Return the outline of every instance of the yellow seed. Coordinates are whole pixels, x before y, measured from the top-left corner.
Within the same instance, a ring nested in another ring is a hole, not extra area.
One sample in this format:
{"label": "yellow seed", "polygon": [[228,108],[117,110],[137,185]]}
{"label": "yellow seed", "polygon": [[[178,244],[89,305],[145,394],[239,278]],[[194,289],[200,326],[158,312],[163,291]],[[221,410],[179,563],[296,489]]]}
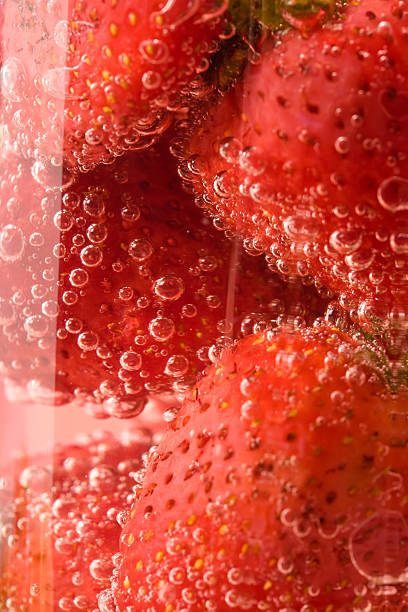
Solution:
{"label": "yellow seed", "polygon": [[121,56],[121,61],[125,66],[129,66],[131,61],[129,56],[125,53],[124,52]]}
{"label": "yellow seed", "polygon": [[130,534],[128,537],[127,541],[128,545],[132,545],[135,539],[133,534]]}
{"label": "yellow seed", "polygon": [[123,585],[125,589],[129,589],[130,586],[130,582],[128,576],[126,576],[123,582]]}
{"label": "yellow seed", "polygon": [[163,25],[164,21],[163,16],[159,14],[155,17],[156,24],[160,26]]}
{"label": "yellow seed", "polygon": [[229,530],[228,526],[225,524],[223,524],[219,529],[220,536],[221,535],[225,535]]}
{"label": "yellow seed", "polygon": [[105,70],[103,70],[101,74],[102,74],[102,76],[103,80],[108,81],[110,77],[110,75],[109,71]]}
{"label": "yellow seed", "polygon": [[165,553],[163,551],[159,551],[156,555],[155,557],[155,561],[158,562],[162,561],[164,557]]}
{"label": "yellow seed", "polygon": [[128,15],[128,19],[129,23],[131,26],[135,26],[136,25],[138,21],[138,18],[136,14],[137,13],[131,12]]}
{"label": "yellow seed", "polygon": [[117,36],[118,32],[118,28],[117,24],[113,23],[111,23],[109,27],[110,34],[115,37]]}
{"label": "yellow seed", "polygon": [[272,582],[269,580],[268,580],[264,583],[263,588],[265,591],[270,589],[272,586]]}
{"label": "yellow seed", "polygon": [[195,524],[196,520],[197,520],[197,516],[195,515],[191,515],[187,520],[187,525],[191,526],[191,525]]}
{"label": "yellow seed", "polygon": [[219,409],[223,411],[224,410],[228,408],[229,404],[230,403],[226,401],[222,401],[219,407]]}
{"label": "yellow seed", "polygon": [[252,345],[256,345],[264,342],[264,340],[263,336],[258,336],[252,343]]}
{"label": "yellow seed", "polygon": [[174,609],[172,604],[167,604],[165,610],[165,612],[173,612]]}
{"label": "yellow seed", "polygon": [[241,552],[242,554],[246,554],[248,550],[249,546],[248,543],[244,543],[241,548]]}
{"label": "yellow seed", "polygon": [[108,47],[104,47],[104,53],[106,57],[111,58],[112,58],[113,54],[111,49]]}
{"label": "yellow seed", "polygon": [[353,437],[350,435],[348,435],[343,438],[343,444],[346,445],[350,445],[353,441]]}
{"label": "yellow seed", "polygon": [[202,559],[197,559],[194,564],[194,568],[197,570],[201,570],[204,565],[204,560]]}
{"label": "yellow seed", "polygon": [[140,560],[139,560],[136,565],[136,571],[141,571],[143,568],[143,562]]}

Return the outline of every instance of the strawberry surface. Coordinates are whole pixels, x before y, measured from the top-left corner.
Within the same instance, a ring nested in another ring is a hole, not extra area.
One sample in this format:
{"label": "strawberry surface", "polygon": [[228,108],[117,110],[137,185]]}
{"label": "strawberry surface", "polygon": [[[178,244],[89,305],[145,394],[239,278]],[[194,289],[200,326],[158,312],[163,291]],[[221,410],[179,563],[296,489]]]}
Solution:
{"label": "strawberry surface", "polygon": [[131,610],[163,612],[240,609],[249,610],[332,612],[375,610],[403,610],[407,597],[408,540],[407,507],[408,468],[406,460],[407,428],[407,391],[400,387],[400,395],[391,395],[382,380],[383,372],[372,367],[373,355],[361,344],[335,329],[322,326],[293,332],[283,329],[250,336],[224,351],[220,359],[199,383],[156,448],[149,454],[145,476],[136,493],[136,500],[120,539],[122,560],[114,572],[112,586],[100,595],[104,612]]}
{"label": "strawberry surface", "polygon": [[312,277],[339,295],[342,305],[362,324],[381,329],[405,324],[408,313],[408,233],[408,13],[406,3],[395,0],[363,0],[347,3],[343,13],[306,37],[293,30],[266,42],[259,63],[248,67],[239,85],[222,99],[187,145],[189,158],[182,163],[180,170],[189,185],[193,185],[199,195],[199,203],[224,222],[222,226],[246,238],[250,247],[265,251],[281,272]]}
{"label": "strawberry surface", "polygon": [[226,28],[225,11],[229,0],[139,0],[136,5],[131,0],[104,2],[65,0],[12,0],[3,7],[2,39],[0,43],[0,77],[2,97],[0,116],[12,141],[16,141],[26,156],[35,157],[46,175],[57,165],[60,169],[63,155],[67,175],[77,167],[88,169],[96,163],[110,159],[130,149],[146,148],[171,122],[171,116],[181,108],[187,109],[181,100],[184,89],[201,96],[206,88],[199,77],[208,68],[210,55],[217,49],[218,38]]}
{"label": "strawberry surface", "polygon": [[117,438],[107,432],[84,436],[78,444],[58,445],[52,453],[21,459],[14,468],[15,484],[1,489],[2,503],[0,513],[2,518],[0,581],[0,608],[15,612],[48,612],[81,610],[97,612],[97,594],[108,585],[113,564],[112,555],[117,552],[121,525],[133,494],[134,476],[142,466],[142,457],[152,442],[152,434],[147,430],[135,430]]}
{"label": "strawberry surface", "polygon": [[133,416],[142,409],[146,394],[183,389],[193,384],[212,356],[232,338],[277,321],[281,317],[289,317],[295,325],[304,324],[323,312],[326,301],[319,298],[313,290],[296,282],[286,284],[268,270],[262,259],[240,253],[240,245],[220,236],[180,187],[174,161],[164,143],[160,148],[144,155],[135,153],[85,175],[73,186],[62,191],[46,192],[30,174],[30,165],[11,157],[2,165],[0,247],[2,282],[0,309],[3,338],[0,351],[3,368],[9,376],[26,385],[32,394],[40,397],[50,389],[55,389],[53,401],[62,402],[75,398],[96,400],[98,416]]}

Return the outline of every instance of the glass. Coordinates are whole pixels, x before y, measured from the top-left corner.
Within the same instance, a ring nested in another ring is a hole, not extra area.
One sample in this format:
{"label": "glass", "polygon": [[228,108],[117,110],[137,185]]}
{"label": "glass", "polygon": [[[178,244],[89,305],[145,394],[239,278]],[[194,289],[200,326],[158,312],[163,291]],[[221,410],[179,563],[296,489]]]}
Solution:
{"label": "glass", "polygon": [[[343,3],[242,0],[246,18],[232,26],[224,16],[239,3],[217,0],[151,0],[117,13],[121,0],[112,0],[112,16],[104,17],[102,2],[75,4],[69,0],[0,0],[0,426],[0,608],[12,612],[155,612],[142,597],[119,611],[110,578],[121,576],[132,507],[164,434],[197,389],[204,370],[219,362],[237,340],[256,334],[259,339],[329,326],[376,351],[381,344],[385,358],[375,371],[398,377],[406,344],[406,220],[401,221],[401,232],[376,228],[376,241],[391,245],[394,270],[388,275],[368,271],[374,256],[369,248],[359,249],[370,232],[365,227],[332,233],[323,256],[317,249],[318,226],[303,204],[279,225],[269,221],[268,205],[276,201],[260,178],[267,162],[261,147],[244,145],[255,83],[243,66],[259,67],[267,28],[291,26],[305,38]],[[245,609],[284,612],[316,612],[349,609],[357,612],[405,610],[408,571],[405,472],[394,457],[406,443],[406,417],[396,394],[383,402],[389,412],[379,420],[392,438],[378,442],[375,456],[357,453],[356,472],[366,469],[371,479],[359,498],[345,466],[339,463],[333,481],[356,515],[333,517],[329,508],[319,524],[308,506],[300,519],[281,506],[287,492],[283,487],[273,508],[285,538],[295,543],[296,563],[284,555],[270,560],[268,579],[256,588],[232,566],[221,604],[205,594],[205,610]],[[406,213],[407,178],[382,176],[377,199],[383,210],[394,215]],[[168,592],[163,588],[155,605],[160,612],[196,612],[204,607],[181,588],[174,570]],[[407,95],[381,90],[377,97],[392,125],[405,120]],[[340,288],[326,289],[321,277],[314,283],[305,261],[318,260],[329,268],[340,252],[342,260],[335,270]],[[306,376],[305,360],[290,348],[276,356],[276,368],[291,378]],[[253,399],[258,383],[251,375],[241,382],[243,419],[258,421]],[[343,376],[358,399],[369,385],[364,369],[352,364]],[[369,284],[379,288],[378,295],[358,304],[344,288],[345,277],[358,289]],[[216,141],[217,158],[248,175],[242,183],[230,172],[216,168],[213,182],[207,179]],[[343,345],[323,354],[328,369],[353,358]],[[344,390],[333,389],[329,404],[345,423],[354,411],[344,411]],[[382,297],[382,283],[393,286],[397,301],[391,312]],[[321,592],[316,584],[346,567],[344,577]],[[263,483],[267,482],[274,468],[266,460],[256,465]],[[334,148],[337,155],[348,157],[350,142],[338,136]],[[198,593],[212,590],[209,572],[196,581]],[[225,113],[239,126],[239,134],[223,128]],[[149,12],[148,33],[139,40],[139,22]],[[238,210],[241,197],[257,204],[243,213]],[[349,120],[355,130],[360,129],[363,116],[355,112]],[[322,389],[327,382],[323,369],[312,373]],[[368,215],[365,202],[358,202],[356,215],[364,220]],[[356,436],[361,447],[366,443],[363,421]],[[318,105],[308,104],[311,124],[319,113]],[[271,391],[270,406],[280,398],[277,384]],[[256,235],[240,239],[248,229],[247,214]],[[315,145],[303,129],[298,142]],[[317,557],[327,563],[316,580]],[[327,489],[327,506],[335,502],[337,493]],[[348,212],[337,206],[333,215],[342,220]],[[385,174],[398,162],[389,154]],[[381,22],[378,31],[388,39],[387,23]],[[135,35],[137,53],[126,52]],[[332,174],[331,185],[341,186],[341,177]],[[289,101],[278,95],[278,105],[285,109]],[[291,175],[290,163],[276,171]],[[122,582],[132,601],[127,575]],[[264,228],[272,244],[261,242]],[[292,469],[300,457],[287,458]],[[218,116],[218,101],[227,101]],[[347,447],[353,440],[346,435],[342,442]],[[316,428],[325,423],[323,411]]]}

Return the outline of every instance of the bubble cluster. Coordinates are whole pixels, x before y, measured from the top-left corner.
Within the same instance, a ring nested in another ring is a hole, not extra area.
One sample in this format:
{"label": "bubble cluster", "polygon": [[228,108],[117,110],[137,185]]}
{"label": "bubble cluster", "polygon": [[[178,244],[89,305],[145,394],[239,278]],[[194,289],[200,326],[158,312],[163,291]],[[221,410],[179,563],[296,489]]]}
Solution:
{"label": "bubble cluster", "polygon": [[27,158],[34,158],[33,176],[42,185],[52,189],[60,186],[62,169],[53,163],[63,154],[68,168],[88,170],[100,162],[106,163],[129,150],[148,148],[171,123],[173,113],[186,106],[183,102],[191,85],[198,92],[208,89],[202,74],[208,68],[210,56],[217,50],[219,38],[227,27],[226,2],[220,7],[217,0],[207,0],[203,3],[194,2],[181,20],[178,15],[181,7],[170,8],[157,0],[143,0],[134,12],[123,8],[114,11],[115,19],[111,21],[106,7],[95,7],[70,3],[66,6],[62,0],[35,2],[24,0],[18,6],[8,5],[2,16],[4,30],[7,34],[3,44],[3,59],[0,71],[0,82],[3,99],[0,114],[1,122],[8,126],[9,135]]}
{"label": "bubble cluster", "polygon": [[[120,532],[117,516],[127,508],[133,496],[134,475],[142,466],[142,457],[152,443],[152,435],[147,429],[133,429],[118,439],[109,433],[97,433],[85,436],[77,444],[57,446],[52,454],[21,460],[13,499],[8,502],[7,521],[0,534],[3,564],[0,573],[0,604],[2,609],[19,612],[45,605],[54,611],[97,610],[98,593],[108,587],[114,564],[111,556],[117,554]],[[1,511],[3,525],[5,507]]]}
{"label": "bubble cluster", "polygon": [[285,325],[248,336],[225,350],[171,419],[171,429],[150,453],[121,537],[121,563],[113,571],[112,586],[104,591],[103,601],[114,601],[121,608],[147,609],[159,602],[160,609],[178,610],[179,601],[188,609],[221,610],[227,609],[313,611],[349,608],[352,604],[353,610],[394,609],[407,597],[408,526],[405,508],[408,489],[408,472],[405,457],[407,429],[404,407],[408,398],[405,386],[397,396],[383,385],[384,369],[372,365],[387,360],[363,342],[318,320],[313,327],[294,330]]}
{"label": "bubble cluster", "polygon": [[[340,302],[356,321],[372,333],[380,329],[394,336],[393,309],[405,312],[408,301],[408,256],[407,233],[408,185],[406,100],[408,65],[403,52],[407,15],[393,2],[375,5],[367,12],[361,4],[347,7],[341,27],[338,23],[316,31],[307,40],[293,29],[264,47],[259,63],[247,67],[242,79],[230,93],[222,97],[209,119],[198,129],[188,126],[185,144],[178,144],[179,172],[189,190],[195,192],[200,206],[210,213],[217,228],[242,237],[248,253],[265,252],[270,269],[286,277],[296,274],[341,297]],[[378,326],[369,322],[362,312],[366,308],[375,310],[377,302],[383,302],[384,314]],[[393,340],[395,355],[407,339],[400,333]],[[359,51],[351,43],[357,35]],[[344,99],[337,98],[340,89],[346,93]],[[381,55],[381,76],[378,72]]]}
{"label": "bubble cluster", "polygon": [[[282,316],[295,327],[323,314],[326,303],[312,290],[295,281],[286,285],[270,272],[262,259],[241,252],[238,244],[219,236],[174,180],[176,164],[167,151],[168,143],[146,154],[130,154],[112,164],[88,173],[60,192],[45,188],[32,175],[30,163],[12,155],[6,158],[1,170],[2,200],[13,201],[12,214],[2,207],[0,235],[0,254],[5,280],[0,298],[4,361],[9,375],[28,387],[41,399],[50,381],[56,380],[56,401],[88,399],[98,406],[95,413],[100,417],[130,418],[142,411],[146,394],[187,390],[209,363],[235,338],[262,328],[272,328]],[[56,343],[56,361],[48,349]],[[230,278],[231,265],[237,272]]]}

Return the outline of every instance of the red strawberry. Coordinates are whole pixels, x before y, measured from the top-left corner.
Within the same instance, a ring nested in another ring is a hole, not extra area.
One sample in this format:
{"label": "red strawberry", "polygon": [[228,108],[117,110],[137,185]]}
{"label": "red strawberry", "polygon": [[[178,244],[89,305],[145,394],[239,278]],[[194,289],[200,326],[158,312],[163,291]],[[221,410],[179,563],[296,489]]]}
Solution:
{"label": "red strawberry", "polygon": [[408,536],[407,391],[393,397],[369,365],[368,351],[335,329],[321,328],[265,333],[245,338],[224,352],[219,362],[202,379],[157,447],[149,455],[146,472],[121,537],[122,563],[114,572],[112,587],[100,595],[101,603],[115,601],[117,605],[100,609],[171,612],[230,609],[315,612],[379,610],[405,610],[407,598]]}
{"label": "red strawberry", "polygon": [[210,55],[217,49],[217,40],[226,27],[225,11],[229,0],[152,0],[99,2],[66,0],[12,0],[2,7],[4,21],[0,49],[2,107],[0,117],[7,126],[10,138],[16,141],[27,156],[33,156],[47,169],[60,164],[62,153],[69,168],[79,166],[86,169],[101,161],[111,159],[129,149],[145,148],[170,124],[172,114],[182,106],[180,98],[184,91],[203,93],[204,84],[200,82],[200,74],[208,68]]}
{"label": "red strawberry", "polygon": [[293,30],[265,44],[261,62],[248,67],[239,86],[223,99],[189,145],[190,159],[182,165],[181,171],[200,194],[200,204],[217,216],[230,231],[245,237],[250,247],[265,250],[280,272],[312,277],[340,296],[342,305],[365,325],[406,327],[408,296],[408,14],[406,3],[395,0],[363,0],[347,3],[343,16],[326,24],[306,38]]}
{"label": "red strawberry", "polygon": [[287,286],[274,274],[270,274],[261,259],[240,254],[239,245],[219,236],[179,186],[174,161],[164,146],[143,156],[134,154],[84,176],[75,186],[60,192],[45,192],[30,175],[27,164],[11,159],[2,166],[0,247],[2,282],[0,308],[3,339],[0,344],[1,358],[8,375],[27,385],[33,394],[41,396],[44,389],[57,389],[53,401],[66,401],[72,397],[92,397],[106,406],[98,412],[99,416],[132,416],[142,408],[146,393],[182,389],[195,382],[197,376],[209,362],[209,347],[215,352],[233,337],[253,332],[253,326],[271,325],[280,316],[291,317],[295,325],[323,313],[325,301],[317,298],[313,291],[294,282]]}
{"label": "red strawberry", "polygon": [[26,459],[20,463],[25,464],[16,474],[15,491],[2,489],[1,522],[0,608],[4,610],[23,612],[47,612],[83,610],[87,612],[97,612],[97,594],[108,585],[114,561],[111,556],[117,551],[121,525],[133,494],[134,476],[142,466],[142,456],[153,440],[148,430],[135,430],[116,440],[112,434],[104,433],[85,436],[80,443],[57,447],[52,454]]}

